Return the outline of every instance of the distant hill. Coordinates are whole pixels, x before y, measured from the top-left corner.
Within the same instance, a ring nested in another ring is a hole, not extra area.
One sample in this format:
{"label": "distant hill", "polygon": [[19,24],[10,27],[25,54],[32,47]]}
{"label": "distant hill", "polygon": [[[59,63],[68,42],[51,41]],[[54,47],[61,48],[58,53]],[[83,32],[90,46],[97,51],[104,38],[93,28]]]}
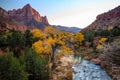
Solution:
{"label": "distant hill", "polygon": [[21,9],[17,9],[17,10],[15,9],[7,11],[2,8],[0,8],[0,26],[5,26],[10,29],[19,30],[23,30],[37,28],[42,29],[45,27],[43,26],[48,26],[49,24],[49,23],[46,16],[42,16],[34,9],[28,4],[26,5]]}
{"label": "distant hill", "polygon": [[93,31],[108,29],[106,28],[112,27],[110,28],[116,27],[114,26],[120,27],[120,6],[117,7],[109,11],[102,14],[98,15],[95,21],[91,24],[82,30],[83,31],[84,31],[95,30]]}
{"label": "distant hill", "polygon": [[54,26],[60,30],[66,31],[74,33],[80,32],[82,30],[80,28],[74,27],[70,27],[57,25],[58,26]]}

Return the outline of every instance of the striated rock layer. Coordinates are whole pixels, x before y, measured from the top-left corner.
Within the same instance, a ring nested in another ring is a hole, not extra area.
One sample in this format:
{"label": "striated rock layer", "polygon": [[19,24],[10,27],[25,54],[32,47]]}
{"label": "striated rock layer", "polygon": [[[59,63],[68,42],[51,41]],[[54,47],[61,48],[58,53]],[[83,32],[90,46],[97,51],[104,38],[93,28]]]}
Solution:
{"label": "striated rock layer", "polygon": [[28,4],[26,5],[21,9],[16,9],[18,10],[15,9],[7,11],[1,8],[0,9],[0,26],[6,26],[8,28],[18,30],[27,30],[25,29],[39,28],[40,29],[45,28],[43,27],[49,25],[49,23],[46,16],[42,16],[34,9]]}

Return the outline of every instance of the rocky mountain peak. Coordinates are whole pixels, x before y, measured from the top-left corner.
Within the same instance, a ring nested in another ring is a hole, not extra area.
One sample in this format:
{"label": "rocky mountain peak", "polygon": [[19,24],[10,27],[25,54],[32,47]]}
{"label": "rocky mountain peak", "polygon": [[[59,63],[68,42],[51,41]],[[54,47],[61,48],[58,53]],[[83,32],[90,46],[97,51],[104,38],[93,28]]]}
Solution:
{"label": "rocky mountain peak", "polygon": [[[37,11],[30,6],[30,4],[25,5],[22,9],[22,10],[27,16],[32,16],[36,13],[39,13]],[[29,15],[27,15],[27,14],[28,14]],[[40,15],[39,14],[39,16],[40,16]]]}
{"label": "rocky mountain peak", "polygon": [[23,7],[26,8],[32,8],[30,4],[27,4]]}
{"label": "rocky mountain peak", "polygon": [[[24,14],[24,17],[25,15],[28,19],[28,21],[33,21],[33,20],[43,24],[49,24],[46,16],[44,17],[39,15],[41,14],[37,13],[39,12],[37,11],[30,6],[30,4],[26,4],[22,9],[22,10]],[[45,21],[45,22],[44,23],[44,21]]]}
{"label": "rocky mountain peak", "polygon": [[17,9],[15,9],[7,11],[1,8],[0,9],[0,17],[1,15],[0,19],[0,23],[2,21],[3,22],[7,24],[7,25],[11,25],[11,23],[13,27],[15,25],[19,26],[19,24],[22,25],[27,26],[28,29],[35,28],[40,28],[40,29],[44,27],[45,26],[49,25],[49,23],[46,16],[40,16],[39,12],[34,9],[29,5],[31,4],[26,4],[23,8]]}
{"label": "rocky mountain peak", "polygon": [[46,24],[50,24],[49,23],[47,19],[47,16],[43,16],[42,19],[42,23]]}
{"label": "rocky mountain peak", "polygon": [[33,20],[38,21],[36,22],[41,22],[42,20],[40,14],[34,9],[29,5],[31,4],[28,4],[26,5],[21,9],[14,10],[14,9],[10,11],[8,11],[9,14],[11,18],[14,18],[18,21],[27,22],[25,21],[29,22]]}

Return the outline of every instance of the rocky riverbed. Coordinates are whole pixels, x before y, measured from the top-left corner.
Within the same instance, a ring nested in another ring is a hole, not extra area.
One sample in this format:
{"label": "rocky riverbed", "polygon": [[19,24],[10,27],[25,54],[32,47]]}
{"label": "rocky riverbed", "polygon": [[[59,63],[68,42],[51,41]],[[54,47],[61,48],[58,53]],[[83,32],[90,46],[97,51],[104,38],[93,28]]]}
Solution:
{"label": "rocky riverbed", "polygon": [[83,62],[73,65],[74,72],[73,75],[73,80],[111,80],[111,79],[104,70],[103,71],[99,65],[96,65],[86,60],[81,61]]}

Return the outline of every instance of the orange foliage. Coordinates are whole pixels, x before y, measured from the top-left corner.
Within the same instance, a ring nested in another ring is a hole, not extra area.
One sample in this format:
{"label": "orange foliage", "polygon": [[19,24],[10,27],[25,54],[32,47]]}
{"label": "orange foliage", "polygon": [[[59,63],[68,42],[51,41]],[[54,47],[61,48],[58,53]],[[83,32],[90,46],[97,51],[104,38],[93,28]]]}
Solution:
{"label": "orange foliage", "polygon": [[57,29],[51,26],[47,26],[45,29],[45,33],[49,36],[56,37],[57,35],[57,33],[58,35],[60,31]]}
{"label": "orange foliage", "polygon": [[103,47],[103,45],[99,44],[98,44],[96,48],[99,49]]}
{"label": "orange foliage", "polygon": [[99,44],[95,47],[98,49],[102,48],[103,47],[103,43],[107,41],[107,38],[104,37],[100,39],[99,42]]}
{"label": "orange foliage", "polygon": [[[32,45],[32,48],[35,49],[35,50],[37,53],[45,55],[45,54],[49,54],[50,59],[52,60],[52,56],[53,58],[56,54],[55,55],[56,52],[60,54],[57,56],[62,57],[62,55],[67,54],[71,54],[74,52],[68,47],[67,47],[65,43],[67,36],[64,32],[61,32],[53,27],[49,27],[51,26],[45,28],[45,33],[47,34],[42,33],[40,30],[36,29],[32,31],[34,37],[41,37],[39,38],[43,37],[41,38],[45,37],[45,38],[36,42]],[[55,51],[58,49],[60,49],[60,52]],[[44,36],[45,35],[47,36]]]}
{"label": "orange foliage", "polygon": [[76,32],[75,39],[76,40],[80,42],[80,45],[82,45],[82,43],[83,39],[84,41],[84,35],[82,33],[78,32],[77,34]]}
{"label": "orange foliage", "polygon": [[102,44],[103,43],[107,41],[107,38],[104,37],[100,39],[99,42],[100,43]]}
{"label": "orange foliage", "polygon": [[34,29],[30,32],[32,32],[34,38],[37,37],[42,39],[45,38],[45,34],[40,30],[38,29]]}
{"label": "orange foliage", "polygon": [[44,46],[46,45],[44,44],[43,43],[40,39],[39,41],[35,42],[32,46],[34,50],[35,48],[36,53],[45,54],[49,54],[50,52],[50,50],[49,45]]}
{"label": "orange foliage", "polygon": [[65,46],[61,46],[60,49],[61,49],[61,53],[66,54],[73,54],[73,52],[70,48]]}

